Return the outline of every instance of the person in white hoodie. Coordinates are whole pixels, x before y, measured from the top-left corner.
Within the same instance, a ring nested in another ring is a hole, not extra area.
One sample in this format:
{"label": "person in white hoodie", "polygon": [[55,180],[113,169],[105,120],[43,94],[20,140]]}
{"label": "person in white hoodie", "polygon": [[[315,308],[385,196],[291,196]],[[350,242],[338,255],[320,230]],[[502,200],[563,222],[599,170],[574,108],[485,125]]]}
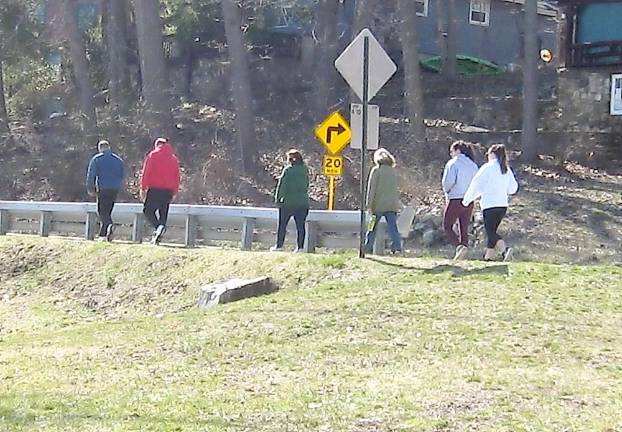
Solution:
{"label": "person in white hoodie", "polygon": [[518,184],[508,162],[505,146],[501,144],[494,144],[487,152],[488,162],[481,167],[473,179],[462,201],[463,206],[470,206],[476,199],[481,198],[480,205],[483,211],[484,224],[487,235],[487,247],[484,254],[484,260],[489,261],[496,259],[500,255],[506,261],[510,260],[512,255],[512,248],[508,247],[497,231],[500,224],[506,214],[509,203],[509,195],[515,194],[518,190]]}
{"label": "person in white hoodie", "polygon": [[[442,180],[442,187],[446,197],[446,205],[443,216],[443,226],[447,240],[456,248],[454,260],[463,259],[468,253],[468,231],[473,209],[472,203],[468,206],[462,206],[462,200],[471,182],[478,170],[478,166],[474,161],[473,151],[467,143],[462,141],[456,141],[450,147],[450,154],[451,158],[447,163],[444,170]],[[458,235],[454,229],[455,223],[458,222]]]}

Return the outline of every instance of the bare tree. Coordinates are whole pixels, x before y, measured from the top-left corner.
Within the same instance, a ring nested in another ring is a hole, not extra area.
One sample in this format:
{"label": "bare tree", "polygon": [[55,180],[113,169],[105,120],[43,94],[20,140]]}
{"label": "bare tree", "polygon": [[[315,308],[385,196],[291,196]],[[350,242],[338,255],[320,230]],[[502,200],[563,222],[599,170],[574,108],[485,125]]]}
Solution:
{"label": "bare tree", "polygon": [[336,75],[333,63],[337,55],[337,26],[338,2],[334,0],[320,0],[317,7],[317,13],[316,24],[320,60],[317,64],[315,76],[315,88],[317,89],[315,105],[316,116],[316,120],[321,120],[321,118],[328,114],[328,108],[334,103],[335,99],[334,93],[335,89]]}
{"label": "bare tree", "polygon": [[400,34],[403,56],[403,63],[405,79],[407,112],[410,123],[409,126],[410,138],[415,144],[418,151],[423,151],[423,145],[425,141],[425,127],[423,115],[423,97],[421,79],[421,73],[419,61],[419,56],[417,30],[417,21],[416,10],[412,1],[408,0],[398,0],[398,6],[397,11],[400,22]]}
{"label": "bare tree", "polygon": [[9,122],[10,122],[7,108],[6,103],[4,87],[3,68],[3,59],[2,52],[0,52],[0,141],[6,136],[10,136],[10,129]]}
{"label": "bare tree", "polygon": [[440,53],[442,71],[447,80],[454,80],[457,76],[457,71],[456,58],[457,52],[456,27],[455,0],[437,0],[436,4],[437,12],[437,20],[438,42]]}
{"label": "bare tree", "polygon": [[236,109],[237,131],[244,175],[254,173],[256,163],[256,149],[255,124],[249,70],[247,49],[241,28],[242,20],[240,8],[234,0],[221,0],[221,4],[225,23],[225,30],[231,67],[232,79],[232,91]]}
{"label": "bare tree", "polygon": [[457,35],[456,28],[457,26],[456,19],[455,0],[446,0],[447,4],[446,17],[447,15],[446,57],[444,60],[444,73],[448,80],[455,80],[457,76]]}
{"label": "bare tree", "polygon": [[127,107],[127,98],[130,86],[128,59],[127,10],[127,4],[126,0],[107,0],[106,35],[108,54],[109,55],[108,76],[111,100],[116,115],[120,115]]}
{"label": "bare tree", "polygon": [[149,131],[152,136],[168,135],[172,130],[172,117],[171,110],[172,102],[171,91],[167,74],[166,65],[163,48],[163,24],[160,15],[160,0],[134,0],[136,20],[136,25],[140,62],[143,102],[145,106],[145,118]]}
{"label": "bare tree", "polygon": [[524,7],[524,56],[523,73],[523,116],[522,133],[521,137],[522,141],[522,159],[524,163],[530,163],[536,160],[538,148],[537,118],[538,114],[537,93],[538,81],[537,72],[538,64],[537,19],[537,0],[526,0]]}
{"label": "bare tree", "polygon": [[375,24],[376,12],[379,4],[379,0],[365,0],[361,1],[356,1],[355,8],[354,24],[353,33],[353,37],[357,36],[359,32],[365,28],[371,29],[372,33],[375,29]]}
{"label": "bare tree", "polygon": [[96,114],[94,100],[94,90],[90,78],[89,65],[86,53],[84,41],[78,25],[76,0],[64,0],[64,17],[66,36],[68,42],[70,59],[72,65],[75,82],[83,118],[83,127],[90,139],[96,134],[97,124]]}
{"label": "bare tree", "polygon": [[[368,28],[373,34],[376,28],[375,22],[376,14],[380,0],[363,0],[365,1],[358,0],[355,4],[354,18],[352,32],[352,39],[356,37],[363,29]],[[350,103],[355,103],[359,102],[357,95],[351,90],[349,96]]]}

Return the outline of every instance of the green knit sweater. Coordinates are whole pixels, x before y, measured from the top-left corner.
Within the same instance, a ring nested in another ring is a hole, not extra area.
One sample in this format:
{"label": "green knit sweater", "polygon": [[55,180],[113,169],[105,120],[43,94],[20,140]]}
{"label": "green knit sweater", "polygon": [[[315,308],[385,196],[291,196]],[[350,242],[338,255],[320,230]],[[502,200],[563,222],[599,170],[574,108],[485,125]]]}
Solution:
{"label": "green knit sweater", "polygon": [[276,188],[275,199],[277,206],[281,207],[294,208],[309,207],[308,190],[309,179],[308,178],[307,170],[304,164],[297,164],[286,167],[283,171]]}

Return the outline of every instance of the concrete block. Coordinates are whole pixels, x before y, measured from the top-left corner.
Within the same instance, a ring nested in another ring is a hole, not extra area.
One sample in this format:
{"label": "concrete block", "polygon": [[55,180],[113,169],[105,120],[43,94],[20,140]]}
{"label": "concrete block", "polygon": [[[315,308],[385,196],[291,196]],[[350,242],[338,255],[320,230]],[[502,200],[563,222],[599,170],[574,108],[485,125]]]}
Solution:
{"label": "concrete block", "polygon": [[235,279],[222,283],[212,284],[201,288],[198,304],[198,308],[208,308],[214,305],[228,303],[277,292],[280,288],[267,277],[260,277],[260,278],[249,280]]}

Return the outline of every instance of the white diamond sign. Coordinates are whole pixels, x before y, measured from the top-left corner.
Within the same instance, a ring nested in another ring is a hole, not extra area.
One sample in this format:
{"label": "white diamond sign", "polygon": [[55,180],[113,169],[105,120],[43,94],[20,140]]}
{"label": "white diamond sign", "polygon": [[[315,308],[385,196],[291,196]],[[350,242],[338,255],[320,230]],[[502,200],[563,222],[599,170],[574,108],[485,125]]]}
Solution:
{"label": "white diamond sign", "polygon": [[359,34],[335,61],[335,66],[340,73],[361,101],[363,100],[364,48],[364,39],[368,37],[369,45],[369,67],[368,102],[372,99],[397,70],[397,67],[368,28],[363,30]]}

